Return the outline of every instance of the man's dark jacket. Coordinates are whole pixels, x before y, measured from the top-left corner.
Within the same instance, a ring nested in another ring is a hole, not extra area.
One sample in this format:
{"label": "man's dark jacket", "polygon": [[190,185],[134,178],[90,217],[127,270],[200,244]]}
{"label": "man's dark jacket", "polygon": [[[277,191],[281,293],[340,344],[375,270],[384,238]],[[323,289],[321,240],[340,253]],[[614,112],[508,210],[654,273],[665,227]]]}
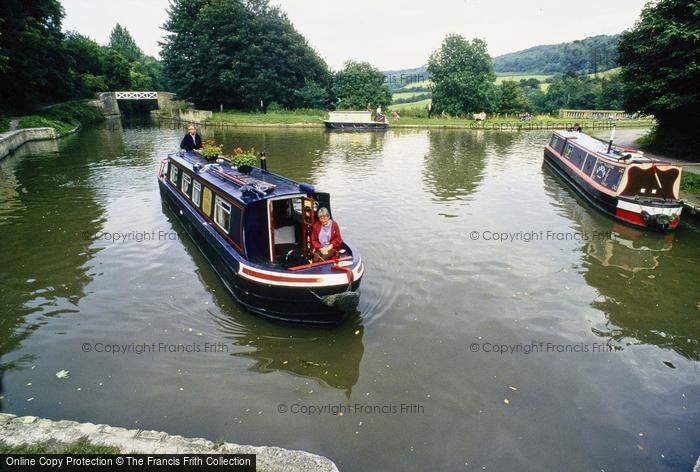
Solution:
{"label": "man's dark jacket", "polygon": [[195,149],[202,149],[202,142],[201,137],[198,132],[194,134],[194,141],[191,135],[188,132],[183,138],[180,144],[180,148],[187,151],[191,151]]}

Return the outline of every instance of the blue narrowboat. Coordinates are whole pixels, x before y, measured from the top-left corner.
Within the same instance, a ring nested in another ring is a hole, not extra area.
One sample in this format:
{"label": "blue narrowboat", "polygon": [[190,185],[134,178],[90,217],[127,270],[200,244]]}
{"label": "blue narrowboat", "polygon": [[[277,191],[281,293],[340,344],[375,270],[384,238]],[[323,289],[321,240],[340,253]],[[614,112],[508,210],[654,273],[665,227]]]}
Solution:
{"label": "blue narrowboat", "polygon": [[234,168],[225,160],[209,163],[197,153],[181,151],[162,160],[158,176],[161,198],[173,211],[189,235],[212,266],[235,299],[250,310],[274,319],[311,324],[340,324],[347,314],[355,311],[359,300],[359,287],[364,268],[359,252],[345,242],[336,257],[328,261],[312,263],[312,230],[318,208],[325,207],[331,210],[329,194],[316,191],[313,185],[296,182],[268,171],[263,157],[259,168],[248,166]]}
{"label": "blue narrowboat", "polygon": [[640,151],[613,146],[614,130],[609,142],[605,143],[579,131],[556,131],[544,149],[544,163],[565,180],[578,193],[593,206],[616,220],[635,227],[660,231],[673,230],[678,226],[683,205],[679,198],[682,167],[646,157]]}

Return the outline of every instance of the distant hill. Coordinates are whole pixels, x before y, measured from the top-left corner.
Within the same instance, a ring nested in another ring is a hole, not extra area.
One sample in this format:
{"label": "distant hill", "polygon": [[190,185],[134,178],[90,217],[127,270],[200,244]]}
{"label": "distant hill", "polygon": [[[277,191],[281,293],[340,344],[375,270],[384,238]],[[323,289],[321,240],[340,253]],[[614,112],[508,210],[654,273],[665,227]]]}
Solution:
{"label": "distant hill", "polygon": [[[511,53],[498,56],[493,59],[494,68],[495,72],[501,75],[506,74],[520,75],[525,74],[537,74],[546,75],[561,74],[571,71],[587,74],[604,71],[618,67],[617,62],[618,55],[617,48],[619,35],[599,35],[581,40],[550,45],[542,45]],[[422,82],[428,79],[427,65],[415,68],[398,70],[384,71],[390,89],[410,88],[411,84]]]}
{"label": "distant hill", "polygon": [[617,48],[619,35],[601,35],[571,42],[548,45],[542,45],[495,57],[493,61],[495,72],[500,73],[511,72],[549,74],[565,73],[571,71],[579,73],[593,73],[603,71],[617,67],[618,52]]}
{"label": "distant hill", "polygon": [[427,66],[422,66],[416,68],[399,70],[383,71],[386,80],[385,81],[391,90],[396,90],[405,87],[409,87],[418,83],[424,82],[429,79],[429,75],[427,72]]}

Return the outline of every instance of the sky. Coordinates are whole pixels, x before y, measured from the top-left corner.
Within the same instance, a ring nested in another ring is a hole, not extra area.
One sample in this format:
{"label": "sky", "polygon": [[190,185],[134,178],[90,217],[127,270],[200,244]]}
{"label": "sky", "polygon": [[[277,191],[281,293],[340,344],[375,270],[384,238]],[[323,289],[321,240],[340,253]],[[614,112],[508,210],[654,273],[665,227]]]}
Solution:
{"label": "sky", "polygon": [[[485,39],[492,57],[542,44],[551,44],[579,39],[600,34],[615,34],[633,26],[647,0],[589,0],[585,2],[553,0],[433,0],[404,0],[398,1],[376,0],[271,0],[284,10],[296,28],[333,69],[339,70],[347,59],[367,61],[382,70],[394,70],[421,66],[426,63],[430,54],[438,48],[447,34],[458,33],[470,39],[476,37]],[[62,24],[65,30],[76,30],[103,44],[107,43],[112,27],[118,22],[128,30],[144,53],[157,57],[164,32],[161,28],[167,18],[168,0],[60,0],[67,14]]]}

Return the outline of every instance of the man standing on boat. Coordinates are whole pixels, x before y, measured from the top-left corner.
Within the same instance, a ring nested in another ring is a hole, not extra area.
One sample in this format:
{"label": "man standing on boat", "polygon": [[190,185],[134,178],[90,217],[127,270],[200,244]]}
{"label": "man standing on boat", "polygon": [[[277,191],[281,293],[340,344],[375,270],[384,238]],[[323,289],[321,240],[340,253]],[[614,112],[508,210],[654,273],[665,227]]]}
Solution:
{"label": "man standing on boat", "polygon": [[196,131],[194,126],[189,126],[188,130],[188,134],[184,136],[180,144],[180,148],[185,150],[189,152],[194,150],[198,150],[202,148],[202,140],[200,135]]}
{"label": "man standing on boat", "polygon": [[336,256],[342,245],[342,240],[338,224],[334,221],[330,219],[330,214],[327,208],[321,207],[318,211],[318,221],[314,223],[312,231],[313,258],[314,262],[319,262],[330,259]]}

